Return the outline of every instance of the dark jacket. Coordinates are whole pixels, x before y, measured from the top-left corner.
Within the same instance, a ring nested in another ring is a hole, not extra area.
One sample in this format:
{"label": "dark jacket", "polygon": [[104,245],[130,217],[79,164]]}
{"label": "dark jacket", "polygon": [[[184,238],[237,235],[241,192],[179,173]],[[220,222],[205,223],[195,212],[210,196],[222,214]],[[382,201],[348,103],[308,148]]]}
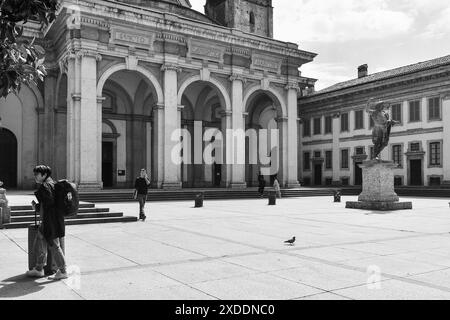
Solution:
{"label": "dark jacket", "polygon": [[137,191],[137,194],[142,195],[147,195],[148,193],[149,184],[147,184],[146,178],[138,177],[135,182],[135,186],[134,186]]}
{"label": "dark jacket", "polygon": [[35,195],[39,203],[37,209],[38,211],[43,210],[42,226],[42,230],[45,240],[50,241],[59,238],[65,237],[65,230],[64,215],[56,210],[55,191],[55,182],[49,177],[44,183],[40,185],[38,189],[35,193]]}

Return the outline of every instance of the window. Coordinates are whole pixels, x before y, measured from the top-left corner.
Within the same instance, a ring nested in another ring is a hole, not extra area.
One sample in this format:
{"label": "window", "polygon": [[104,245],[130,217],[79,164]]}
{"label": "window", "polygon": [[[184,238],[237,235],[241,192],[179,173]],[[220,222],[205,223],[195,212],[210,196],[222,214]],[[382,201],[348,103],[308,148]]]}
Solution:
{"label": "window", "polygon": [[393,145],[392,148],[392,158],[393,162],[397,164],[400,167],[402,167],[402,146],[400,145]]}
{"label": "window", "polygon": [[411,143],[410,146],[410,151],[413,152],[420,152],[420,143],[416,142],[418,143]]}
{"label": "window", "polygon": [[316,151],[315,153],[314,151],[314,157],[317,158],[321,158],[321,152],[320,151]]}
{"label": "window", "polygon": [[440,166],[441,164],[441,143],[439,142],[432,142],[434,143],[430,143],[430,165],[433,166]]}
{"label": "window", "polygon": [[401,104],[395,104],[391,106],[392,116],[392,120],[393,120],[397,121],[401,123],[402,121],[402,108]]}
{"label": "window", "polygon": [[328,169],[332,169],[332,151],[326,151],[325,154],[325,168]]}
{"label": "window", "polygon": [[441,177],[433,177],[433,176],[429,178],[429,185],[432,186],[440,186],[441,184]]}
{"label": "window", "polygon": [[344,186],[348,186],[349,184],[350,179],[347,177],[345,178],[343,178],[341,179],[343,187]]}
{"label": "window", "polygon": [[441,120],[440,103],[440,98],[438,97],[434,97],[436,98],[430,98],[428,101],[428,112],[429,120]]}
{"label": "window", "polygon": [[303,137],[310,137],[311,135],[311,124],[310,119],[306,119],[305,121],[304,119],[303,126]]}
{"label": "window", "polygon": [[420,111],[420,101],[418,100],[414,100],[416,101],[410,101],[409,104],[409,121],[412,122],[417,122],[421,121]]}
{"label": "window", "polygon": [[349,151],[348,149],[345,149],[341,150],[341,169],[349,169]]}
{"label": "window", "polygon": [[355,130],[363,129],[364,127],[364,114],[363,110],[357,110],[359,111],[355,111]]}
{"label": "window", "polygon": [[310,158],[310,154],[309,152],[305,152],[304,155],[303,162],[304,170],[309,170],[311,169]]}
{"label": "window", "polygon": [[250,30],[251,32],[255,32],[255,17],[254,12],[250,12],[249,16],[249,20]]}
{"label": "window", "polygon": [[329,134],[332,133],[332,124],[333,118],[331,116],[327,116],[326,118],[325,116],[325,134]]}
{"label": "window", "polygon": [[403,176],[395,176],[394,179],[394,186],[402,186],[403,184]]}
{"label": "window", "polygon": [[321,133],[321,118],[315,118],[314,121],[314,135],[320,135]]}
{"label": "window", "polygon": [[348,119],[349,121],[348,113],[344,113],[342,114],[341,115],[341,132],[345,132],[349,131],[349,126]]}
{"label": "window", "polygon": [[358,155],[364,155],[365,153],[364,147],[358,147],[356,148],[355,149],[355,154]]}

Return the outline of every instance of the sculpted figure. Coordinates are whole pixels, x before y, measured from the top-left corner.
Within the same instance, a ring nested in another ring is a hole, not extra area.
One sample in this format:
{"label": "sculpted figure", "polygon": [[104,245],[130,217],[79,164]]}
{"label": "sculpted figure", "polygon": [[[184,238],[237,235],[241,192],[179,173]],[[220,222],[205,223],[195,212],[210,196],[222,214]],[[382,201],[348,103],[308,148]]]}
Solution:
{"label": "sculpted figure", "polygon": [[372,139],[374,146],[374,153],[373,155],[375,159],[379,160],[380,154],[384,148],[388,147],[389,139],[392,127],[400,122],[390,120],[389,114],[386,110],[390,105],[382,101],[376,103],[372,103],[371,98],[367,104],[366,110],[370,115],[372,119],[374,124],[372,134]]}

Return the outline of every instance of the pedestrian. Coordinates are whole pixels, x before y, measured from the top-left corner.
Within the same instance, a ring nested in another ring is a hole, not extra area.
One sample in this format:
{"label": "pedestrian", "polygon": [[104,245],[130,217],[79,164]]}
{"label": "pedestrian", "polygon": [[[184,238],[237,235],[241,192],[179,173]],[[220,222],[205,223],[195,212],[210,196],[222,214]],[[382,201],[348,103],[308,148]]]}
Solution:
{"label": "pedestrian", "polygon": [[273,186],[276,193],[277,198],[282,198],[281,194],[280,185],[278,181],[277,177],[275,177],[274,180]]}
{"label": "pedestrian", "polygon": [[135,199],[137,199],[139,203],[139,219],[146,220],[146,216],[144,210],[145,204],[147,199],[148,189],[148,188],[150,184],[151,183],[147,173],[146,169],[141,169],[140,174],[140,176],[136,179],[135,184],[135,189],[134,193],[135,195]]}
{"label": "pedestrian", "polygon": [[258,175],[258,187],[259,185],[258,191],[260,195],[261,199],[262,198],[264,194],[264,190],[266,185],[266,181],[264,177],[260,172]]}
{"label": "pedestrian", "polygon": [[31,270],[27,271],[26,275],[30,277],[36,277],[40,278],[45,276],[44,268],[47,263],[47,259],[48,251],[52,252],[51,253],[57,268],[56,274],[51,279],[56,280],[67,279],[68,277],[66,270],[66,260],[60,244],[60,238],[65,238],[65,230],[64,215],[58,212],[56,204],[55,193],[55,183],[51,177],[51,168],[44,165],[40,165],[35,167],[33,171],[36,183],[39,185],[38,190],[34,193],[39,203],[32,201],[32,206],[35,211],[40,214],[41,222],[38,228],[38,232],[34,244],[34,249],[36,253],[36,266]]}

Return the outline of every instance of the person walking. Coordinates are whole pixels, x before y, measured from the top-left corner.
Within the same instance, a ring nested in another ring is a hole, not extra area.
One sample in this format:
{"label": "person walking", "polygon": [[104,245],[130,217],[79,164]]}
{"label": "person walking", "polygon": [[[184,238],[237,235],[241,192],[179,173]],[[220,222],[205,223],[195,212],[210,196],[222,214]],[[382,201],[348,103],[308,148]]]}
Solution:
{"label": "person walking", "polygon": [[38,165],[34,169],[35,182],[39,185],[38,189],[35,193],[38,203],[33,200],[32,205],[33,209],[40,214],[41,222],[38,228],[38,232],[34,244],[34,249],[36,253],[36,264],[34,268],[26,272],[26,276],[39,278],[45,276],[44,268],[47,262],[47,257],[48,251],[50,251],[57,268],[56,274],[49,279],[56,280],[67,279],[68,277],[66,270],[66,262],[64,254],[61,248],[60,239],[65,237],[65,230],[64,215],[57,210],[55,195],[55,183],[51,177],[51,168],[44,165]]}
{"label": "person walking", "polygon": [[273,185],[274,189],[276,193],[277,198],[282,198],[281,193],[280,185],[278,181],[277,177],[275,177]]}
{"label": "person walking", "polygon": [[146,200],[147,200],[148,188],[151,182],[150,181],[149,177],[148,177],[146,169],[141,169],[140,174],[140,176],[136,179],[135,184],[135,199],[137,199],[139,203],[139,219],[143,220],[144,221],[146,220],[146,216],[144,211]]}
{"label": "person walking", "polygon": [[258,175],[258,187],[259,185],[258,191],[260,195],[261,199],[262,198],[264,194],[264,190],[266,185],[266,182],[264,176],[260,173]]}

